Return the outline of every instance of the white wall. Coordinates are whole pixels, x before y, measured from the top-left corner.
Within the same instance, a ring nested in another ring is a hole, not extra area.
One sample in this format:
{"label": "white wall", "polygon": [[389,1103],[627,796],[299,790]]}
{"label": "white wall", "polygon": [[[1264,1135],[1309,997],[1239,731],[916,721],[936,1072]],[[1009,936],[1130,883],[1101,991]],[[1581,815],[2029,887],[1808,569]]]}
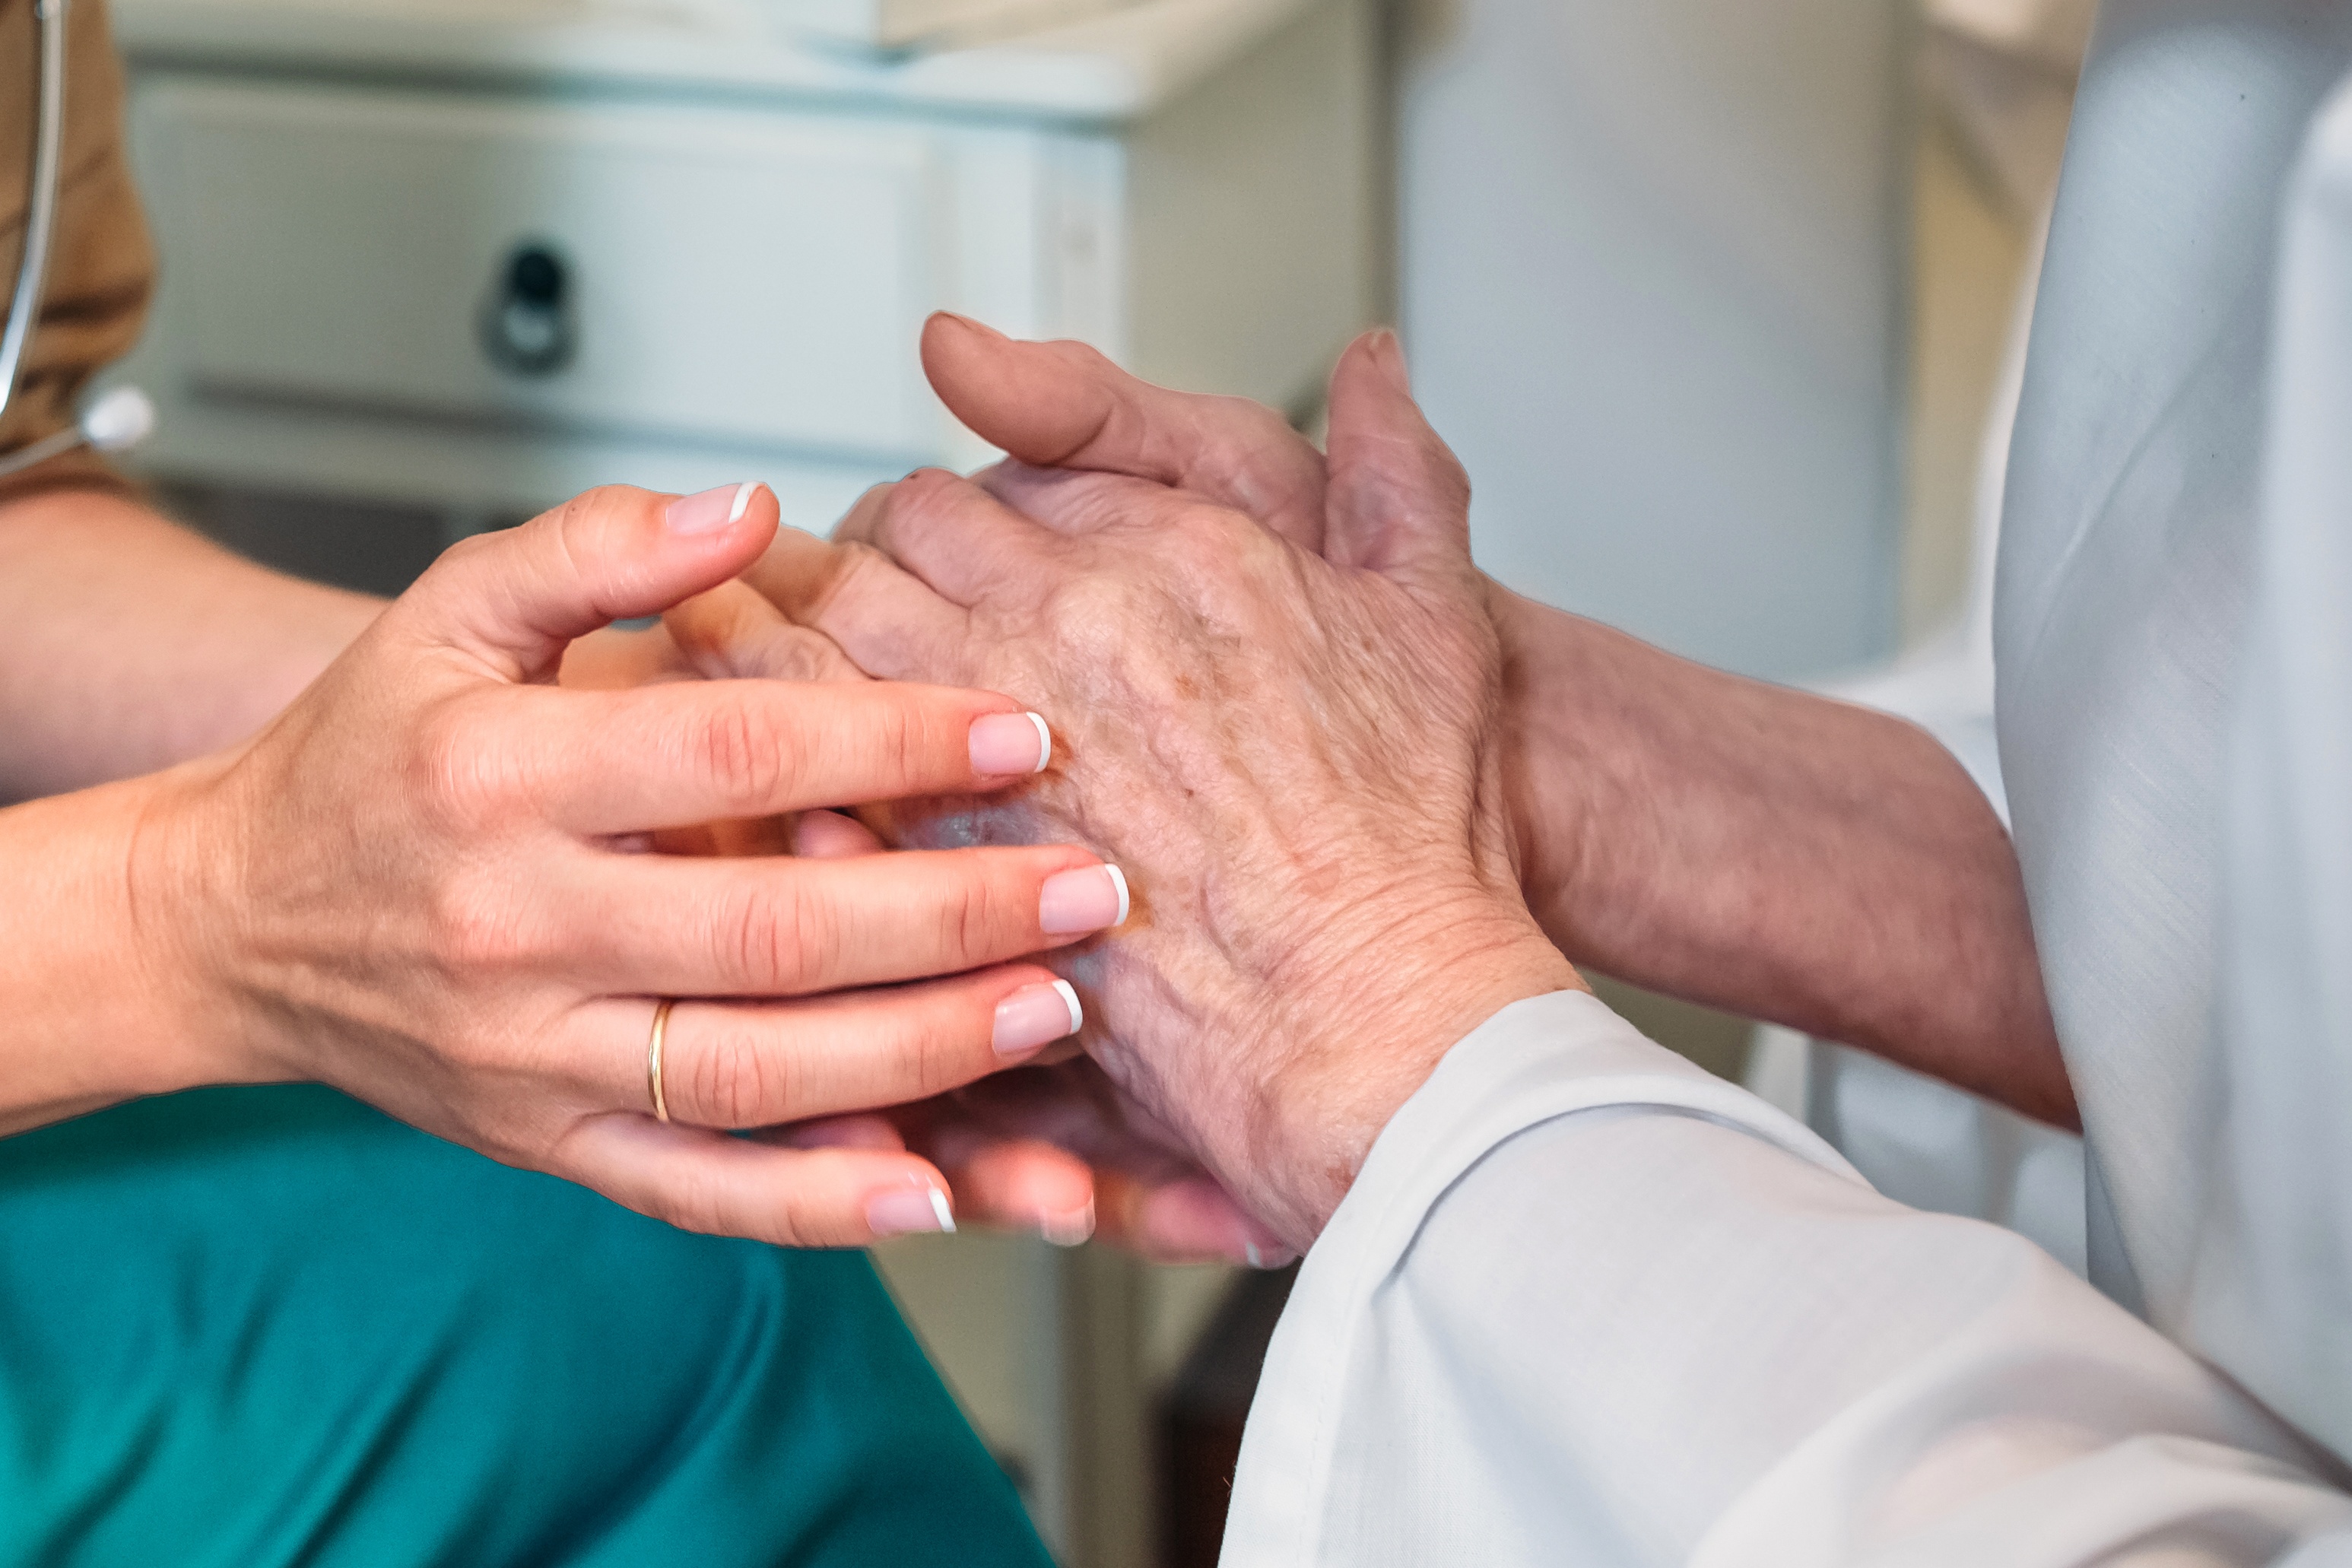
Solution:
{"label": "white wall", "polygon": [[1419,392],[1474,478],[1474,529],[1482,563],[1512,585],[1709,661],[1776,677],[1822,671],[1890,650],[1895,635],[1910,26],[1900,0],[1408,0],[1399,58],[1400,315]]}

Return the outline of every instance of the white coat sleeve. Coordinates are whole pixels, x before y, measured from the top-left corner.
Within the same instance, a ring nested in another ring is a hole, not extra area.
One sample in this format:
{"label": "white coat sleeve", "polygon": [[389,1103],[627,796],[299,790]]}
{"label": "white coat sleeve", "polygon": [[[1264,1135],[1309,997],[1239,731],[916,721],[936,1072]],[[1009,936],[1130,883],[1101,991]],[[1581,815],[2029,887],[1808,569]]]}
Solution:
{"label": "white coat sleeve", "polygon": [[1648,1041],[1589,994],[1563,992],[1508,1006],[1459,1044],[1386,1129],[1345,1201],[1305,1261],[1251,1410],[1225,1539],[1225,1568],[1377,1568],[1388,1564],[2352,1564],[2352,1506],[2326,1460],[2230,1384],[2008,1230],[1910,1210],[1880,1197],[1803,1126]]}

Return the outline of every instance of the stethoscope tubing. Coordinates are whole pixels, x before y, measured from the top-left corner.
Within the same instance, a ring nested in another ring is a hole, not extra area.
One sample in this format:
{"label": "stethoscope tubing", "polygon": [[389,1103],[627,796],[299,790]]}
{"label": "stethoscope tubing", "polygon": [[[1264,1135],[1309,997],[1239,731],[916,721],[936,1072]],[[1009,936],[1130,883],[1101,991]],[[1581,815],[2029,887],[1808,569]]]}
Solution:
{"label": "stethoscope tubing", "polygon": [[[5,330],[0,335],[0,416],[5,415],[17,390],[23,358],[37,321],[51,245],[61,168],[65,79],[65,13],[68,0],[36,0],[35,12],[38,21],[40,66],[37,121],[22,257]],[[12,460],[1,460],[0,473],[23,465]]]}

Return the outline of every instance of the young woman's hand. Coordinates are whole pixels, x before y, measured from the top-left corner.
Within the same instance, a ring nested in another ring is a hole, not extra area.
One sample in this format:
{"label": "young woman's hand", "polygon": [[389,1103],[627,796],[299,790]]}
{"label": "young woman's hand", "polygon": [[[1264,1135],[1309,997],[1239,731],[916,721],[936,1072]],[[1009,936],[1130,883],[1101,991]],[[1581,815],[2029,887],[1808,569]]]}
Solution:
{"label": "young woman's hand", "polygon": [[[792,1244],[842,1245],[948,1223],[946,1186],[934,1164],[902,1149],[776,1147],[728,1133],[923,1099],[1030,1058],[1076,1024],[1050,972],[1019,959],[1116,924],[1125,902],[1116,872],[1072,847],[961,847],[857,860],[691,858],[660,852],[661,836],[697,826],[904,796],[1003,789],[1040,766],[1045,727],[1008,699],[981,691],[878,683],[688,680],[596,691],[554,684],[569,644],[618,618],[656,613],[736,574],[759,555],[776,529],[773,497],[749,486],[680,500],[618,488],[593,491],[519,529],[454,548],[273,724],[239,750],[158,776],[131,853],[131,890],[150,967],[166,975],[203,1081],[320,1079],[500,1160],[567,1177],[673,1224]],[[662,1081],[669,1123],[655,1120],[648,1055],[657,1003],[667,997]]]}

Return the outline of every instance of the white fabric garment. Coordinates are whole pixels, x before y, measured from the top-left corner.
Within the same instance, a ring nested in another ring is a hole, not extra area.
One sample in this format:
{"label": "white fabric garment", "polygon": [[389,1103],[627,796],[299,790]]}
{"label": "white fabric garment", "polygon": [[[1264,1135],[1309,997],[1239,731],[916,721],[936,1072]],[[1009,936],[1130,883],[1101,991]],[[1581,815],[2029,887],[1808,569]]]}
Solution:
{"label": "white fabric garment", "polygon": [[2289,214],[2290,167],[2326,89],[2352,58],[2352,7],[2262,0],[2129,0],[2103,15],[2078,98],[2011,471],[1998,626],[2001,759],[2054,1009],[2091,1131],[2094,1270],[2150,1328],[2011,1232],[1882,1198],[1807,1129],[1651,1045],[1591,998],[1567,993],[1507,1007],[1462,1042],[1391,1124],[1303,1268],[1252,1409],[1225,1538],[1229,1565],[1650,1564],[2352,1565],[2352,89],[2316,127]]}
{"label": "white fabric garment", "polygon": [[2287,232],[2271,378],[2272,425],[2262,542],[2231,763],[2221,984],[2218,1160],[2209,1208],[2198,1226],[2193,1282],[2178,1330],[2276,1408],[2352,1459],[2352,88],[2339,90],[2314,136]]}
{"label": "white fabric garment", "polygon": [[[2133,0],[2103,15],[2083,79],[2044,267],[2010,471],[1996,606],[2001,765],[2053,1015],[2084,1115],[2090,1154],[2089,1253],[2094,1281],[2242,1378],[2263,1363],[2257,1317],[2225,1302],[2256,1238],[2230,1183],[2263,1143],[2297,1163],[2293,1179],[2352,1205],[2352,1189],[2326,1186],[2313,1163],[2352,1103],[2326,1093],[2352,1066],[2352,1034],[2287,1042],[2232,1039],[2223,997],[2226,784],[2261,509],[2274,291],[2292,170],[2324,95],[2352,63],[2352,5],[2296,0]],[[2300,1418],[2352,1453],[2352,1384],[2338,1381]],[[2326,1133],[2311,1143],[2309,1121],[2240,1116],[2245,1093],[2305,1101]],[[2352,709],[2299,710],[2292,721],[2317,735],[2344,736]],[[2341,1345],[2352,1329],[2352,1300],[2338,1291],[2326,1305]],[[2324,1285],[2304,1258],[2280,1258],[2298,1290]],[[2300,993],[2321,976],[2273,972],[2261,982]],[[2313,589],[2346,604],[2343,576]],[[2298,1377],[2317,1372],[2305,1347],[2294,1353]],[[2273,629],[2300,639],[2320,634],[2302,624]],[[2340,402],[2315,416],[2352,418]]]}
{"label": "white fabric garment", "polygon": [[1509,1006],[1460,1044],[1391,1123],[1299,1274],[1250,1415],[1222,1558],[1227,1568],[1414,1564],[1916,1564],[2023,1568],[2100,1563],[2136,1544],[2149,1563],[2265,1563],[2333,1528],[2352,1531],[2352,1500],[2309,1479],[2315,1459],[2251,1401],[2011,1232],[1965,1218],[1921,1214],[1878,1196],[1801,1125],[1648,1041],[1591,996],[1565,992]]}

